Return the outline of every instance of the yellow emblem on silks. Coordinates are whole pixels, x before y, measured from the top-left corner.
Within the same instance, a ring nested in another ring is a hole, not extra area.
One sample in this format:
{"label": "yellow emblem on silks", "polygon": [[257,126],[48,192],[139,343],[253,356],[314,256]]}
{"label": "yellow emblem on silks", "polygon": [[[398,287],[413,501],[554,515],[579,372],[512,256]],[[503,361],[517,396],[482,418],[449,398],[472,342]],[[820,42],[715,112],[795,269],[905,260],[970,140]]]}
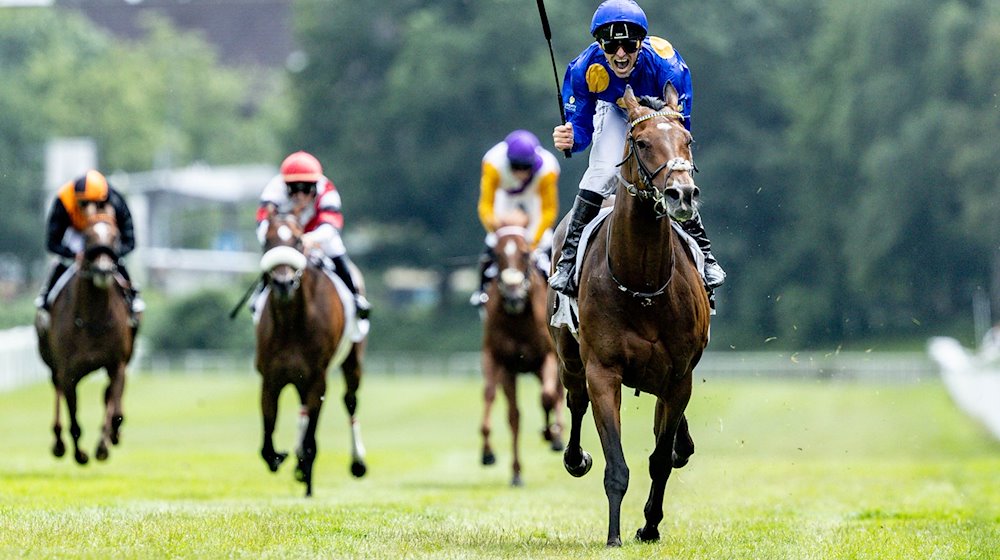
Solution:
{"label": "yellow emblem on silks", "polygon": [[669,59],[674,56],[675,52],[671,44],[666,40],[662,38],[654,36],[650,36],[649,39],[651,47],[664,59]]}
{"label": "yellow emblem on silks", "polygon": [[586,81],[590,92],[597,93],[605,91],[609,87],[610,79],[607,71],[602,65],[595,63],[588,67],[586,74]]}

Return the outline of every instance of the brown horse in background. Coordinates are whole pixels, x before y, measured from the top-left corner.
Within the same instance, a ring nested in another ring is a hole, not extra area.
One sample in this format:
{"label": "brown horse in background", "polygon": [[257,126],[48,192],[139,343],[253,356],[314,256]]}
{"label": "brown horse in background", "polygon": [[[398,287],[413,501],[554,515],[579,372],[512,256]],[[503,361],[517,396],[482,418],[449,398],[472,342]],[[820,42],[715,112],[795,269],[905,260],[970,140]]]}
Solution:
{"label": "brown horse in background", "polygon": [[558,377],[555,353],[546,326],[545,307],[546,279],[535,263],[527,236],[528,216],[521,211],[502,218],[500,227],[496,231],[495,255],[499,273],[488,287],[482,351],[482,368],[485,385],[484,392],[485,405],[481,429],[483,438],[482,463],[489,466],[496,461],[490,443],[491,413],[498,383],[502,388],[508,404],[508,421],[512,435],[513,460],[511,485],[522,486],[519,446],[519,413],[516,397],[516,375],[521,372],[530,372],[541,381],[541,402],[545,418],[543,436],[555,452],[563,449],[561,436],[562,428],[563,390]]}
{"label": "brown horse in background", "polygon": [[66,451],[62,438],[61,401],[65,400],[70,421],[70,434],[73,440],[75,461],[82,465],[88,462],[89,456],[80,449],[79,441],[82,431],[77,419],[77,385],[84,376],[103,367],[109,376],[109,383],[104,393],[105,412],[95,457],[102,461],[108,458],[110,445],[118,445],[123,420],[122,401],[126,375],[126,366],[131,359],[137,325],[130,324],[130,308],[117,267],[119,255],[120,234],[113,212],[107,213],[90,213],[88,227],[83,231],[84,251],[74,264],[75,272],[51,304],[49,313],[38,311],[35,323],[41,357],[51,371],[56,394],[53,430],[55,441],[52,451],[56,457],[62,457]]}
{"label": "brown horse in background", "polygon": [[[560,359],[560,374],[567,391],[567,401],[571,414],[571,431],[564,457],[565,468],[574,476],[583,476],[592,466],[592,457],[580,447],[581,422],[589,404],[593,404],[593,414],[606,461],[604,485],[609,504],[608,546],[620,546],[620,509],[630,479],[622,447],[620,412],[623,385],[657,397],[653,426],[655,446],[649,458],[650,489],[644,510],[645,524],[635,535],[643,542],[659,539],[658,525],[662,519],[665,487],[672,468],[684,466],[695,449],[683,414],[692,393],[692,373],[708,341],[710,308],[703,282],[689,251],[671,227],[671,218],[681,221],[692,218],[700,193],[694,182],[690,134],[684,127],[676,90],[669,83],[664,92],[664,103],[652,98],[636,99],[628,87],[623,98],[629,123],[614,210],[591,237],[579,276],[579,340],[566,328],[550,328]],[[556,232],[557,251],[565,234],[565,219]],[[548,310],[553,310],[555,291],[549,290]]]}
{"label": "brown horse in background", "polygon": [[[291,384],[297,390],[301,404],[295,478],[306,485],[306,496],[312,496],[313,465],[317,454],[316,430],[327,387],[326,375],[331,362],[342,369],[346,387],[343,399],[349,416],[352,440],[352,474],[359,478],[366,473],[365,454],[356,413],[365,341],[353,342],[349,339],[353,311],[345,308],[334,283],[322,268],[303,254],[302,231],[296,218],[289,214],[273,214],[270,218],[261,265],[269,293],[264,304],[256,330],[256,366],[262,377],[261,403],[263,420],[263,443],[261,455],[271,471],[275,472],[287,456],[287,452],[276,452],[273,443],[279,396],[285,386]],[[358,285],[362,286],[359,272],[355,271]]]}

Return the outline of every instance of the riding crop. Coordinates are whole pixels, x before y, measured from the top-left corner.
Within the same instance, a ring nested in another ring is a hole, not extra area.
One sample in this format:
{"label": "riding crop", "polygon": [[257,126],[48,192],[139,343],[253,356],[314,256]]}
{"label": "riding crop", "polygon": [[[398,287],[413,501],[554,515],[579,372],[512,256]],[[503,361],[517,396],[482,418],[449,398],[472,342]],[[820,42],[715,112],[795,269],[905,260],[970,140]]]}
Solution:
{"label": "riding crop", "polygon": [[[561,92],[561,87],[559,81],[558,74],[555,62],[551,39],[551,32],[544,5],[544,0],[536,0],[541,20],[544,35],[547,41],[556,85],[558,103],[562,124],[566,124],[566,120],[564,106],[564,101]],[[563,151],[565,158],[571,158],[571,149],[564,149]]]}

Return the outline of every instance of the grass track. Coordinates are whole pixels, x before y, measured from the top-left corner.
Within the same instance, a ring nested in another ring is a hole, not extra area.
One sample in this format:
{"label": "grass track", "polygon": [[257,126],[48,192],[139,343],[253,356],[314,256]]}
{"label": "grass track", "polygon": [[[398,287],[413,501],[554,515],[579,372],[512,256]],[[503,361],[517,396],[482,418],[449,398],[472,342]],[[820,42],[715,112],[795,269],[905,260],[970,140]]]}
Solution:
{"label": "grass track", "polygon": [[[698,449],[689,466],[671,475],[659,544],[640,544],[630,539],[640,525],[648,480],[645,461],[651,447],[651,396],[623,397],[623,411],[631,484],[623,506],[623,549],[605,551],[607,505],[601,479],[604,464],[590,414],[584,424],[584,445],[595,455],[595,469],[581,480],[564,473],[560,456],[542,446],[536,382],[526,377],[520,381],[525,488],[509,488],[509,435],[502,396],[493,414],[497,466],[479,467],[480,380],[368,375],[361,389],[360,410],[370,473],[359,481],[349,475],[348,435],[339,379],[335,375],[321,421],[314,498],[302,499],[303,486],[293,481],[291,460],[274,476],[259,457],[258,378],[249,374],[132,376],[126,389],[123,440],[108,462],[77,467],[69,456],[58,461],[50,455],[52,389],[44,384],[0,395],[0,558],[697,558],[712,559],[907,558],[998,558],[1000,547],[1000,445],[954,409],[936,380],[914,385],[833,384],[809,381],[699,380],[688,413]],[[96,443],[103,375],[92,375],[81,388],[81,420],[88,454]],[[290,389],[283,394],[276,444],[280,450],[293,447],[296,401]]]}

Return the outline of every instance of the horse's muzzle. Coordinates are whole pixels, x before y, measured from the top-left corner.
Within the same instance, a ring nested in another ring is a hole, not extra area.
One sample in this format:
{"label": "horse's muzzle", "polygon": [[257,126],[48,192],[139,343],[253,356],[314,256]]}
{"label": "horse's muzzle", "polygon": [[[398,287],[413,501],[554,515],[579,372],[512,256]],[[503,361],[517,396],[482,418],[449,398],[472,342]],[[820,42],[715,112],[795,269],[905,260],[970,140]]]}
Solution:
{"label": "horse's muzzle", "polygon": [[676,220],[681,221],[686,221],[692,218],[696,212],[700,197],[700,190],[695,184],[680,184],[676,182],[664,189],[664,200],[666,213]]}

